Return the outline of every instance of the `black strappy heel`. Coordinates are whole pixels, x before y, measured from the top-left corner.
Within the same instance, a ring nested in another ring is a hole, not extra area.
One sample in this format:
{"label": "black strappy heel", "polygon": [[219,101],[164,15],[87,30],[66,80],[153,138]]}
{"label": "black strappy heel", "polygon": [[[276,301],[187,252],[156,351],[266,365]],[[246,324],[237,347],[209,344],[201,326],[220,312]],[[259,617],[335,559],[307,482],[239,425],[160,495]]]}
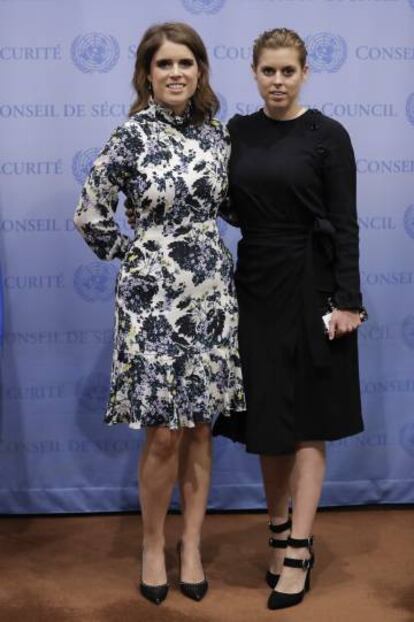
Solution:
{"label": "black strappy heel", "polygon": [[268,599],[268,608],[273,610],[287,608],[301,603],[306,592],[310,591],[310,579],[311,569],[313,568],[315,559],[312,548],[313,544],[313,538],[305,539],[297,539],[289,537],[287,541],[287,546],[294,548],[302,548],[306,547],[311,556],[303,560],[285,557],[284,566],[295,568],[301,568],[306,574],[304,589],[300,592],[291,594],[273,590]]}
{"label": "black strappy heel", "polygon": [[[269,520],[268,526],[270,531],[275,534],[279,534],[291,528],[292,524],[290,517],[286,522],[279,525],[274,525]],[[287,539],[282,540],[274,537],[269,537],[269,546],[273,548],[278,548],[283,549],[287,548]],[[265,579],[270,588],[274,589],[278,581],[280,575],[273,573],[269,570],[266,573]]]}

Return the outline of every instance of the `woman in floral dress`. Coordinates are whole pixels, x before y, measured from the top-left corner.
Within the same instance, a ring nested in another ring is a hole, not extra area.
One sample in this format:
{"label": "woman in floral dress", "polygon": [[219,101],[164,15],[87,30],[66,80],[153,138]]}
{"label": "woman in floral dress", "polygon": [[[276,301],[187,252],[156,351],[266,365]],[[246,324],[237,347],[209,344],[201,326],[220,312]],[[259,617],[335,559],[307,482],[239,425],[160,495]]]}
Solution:
{"label": "woman in floral dress", "polygon": [[[105,420],[108,424],[125,423],[134,429],[146,428],[146,437],[140,460],[139,482],[143,527],[143,554],[140,589],[145,597],[158,604],[166,597],[168,590],[164,552],[164,524],[175,480],[179,479],[183,511],[183,530],[179,548],[181,592],[198,601],[205,595],[208,585],[202,568],[199,549],[201,529],[205,513],[210,478],[211,456],[211,423],[215,416],[245,409],[237,339],[237,306],[232,278],[233,268],[231,255],[219,237],[216,222],[218,208],[226,194],[229,141],[226,129],[212,118],[217,108],[217,99],[208,82],[208,61],[205,46],[195,31],[187,25],[175,23],[154,26],[145,33],[138,49],[133,83],[138,94],[129,119],[115,130],[93,166],[83,189],[75,217],[76,227],[94,252],[102,259],[121,258],[121,266],[117,281],[115,339],[110,396]],[[135,235],[133,240],[122,234],[113,217],[121,190],[136,210]]]}

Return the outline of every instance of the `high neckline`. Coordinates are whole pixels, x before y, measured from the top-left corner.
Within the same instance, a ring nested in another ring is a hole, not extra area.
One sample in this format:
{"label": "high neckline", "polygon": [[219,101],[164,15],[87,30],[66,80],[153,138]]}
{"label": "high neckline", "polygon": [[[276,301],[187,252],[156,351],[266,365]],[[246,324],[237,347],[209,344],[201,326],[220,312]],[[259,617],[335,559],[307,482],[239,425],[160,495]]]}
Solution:
{"label": "high neckline", "polygon": [[176,127],[182,127],[185,125],[187,125],[190,119],[191,111],[191,102],[188,103],[182,115],[175,113],[172,109],[150,99],[148,110],[153,113],[154,117],[158,120],[160,120]]}
{"label": "high neckline", "polygon": [[267,115],[264,110],[264,108],[261,108],[259,112],[261,113],[261,116],[267,120],[272,123],[287,124],[293,123],[298,121],[303,118],[309,113],[310,109],[311,108],[307,108],[300,114],[290,119],[276,119]]}

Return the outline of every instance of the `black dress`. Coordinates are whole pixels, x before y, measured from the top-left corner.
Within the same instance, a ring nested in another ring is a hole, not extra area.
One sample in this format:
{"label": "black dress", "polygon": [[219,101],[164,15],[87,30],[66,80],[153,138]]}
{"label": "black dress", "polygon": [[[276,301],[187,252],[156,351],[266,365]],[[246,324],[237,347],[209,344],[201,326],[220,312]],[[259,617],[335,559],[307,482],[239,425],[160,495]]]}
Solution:
{"label": "black dress", "polygon": [[269,455],[291,453],[299,441],[336,439],[359,433],[363,428],[361,412],[356,331],[330,342],[325,334],[322,316],[328,309],[330,298],[338,309],[360,309],[362,304],[359,276],[359,244],[355,202],[356,174],[354,154],[348,134],[340,124],[315,110],[308,110],[296,119],[285,121],[271,120],[262,110],[249,116],[235,116],[229,123],[232,146],[230,165],[230,212],[222,214],[231,222],[236,218],[243,234],[238,246],[236,278],[240,317],[239,336],[242,367],[247,403],[247,415],[217,420],[214,433],[245,443],[248,452]]}

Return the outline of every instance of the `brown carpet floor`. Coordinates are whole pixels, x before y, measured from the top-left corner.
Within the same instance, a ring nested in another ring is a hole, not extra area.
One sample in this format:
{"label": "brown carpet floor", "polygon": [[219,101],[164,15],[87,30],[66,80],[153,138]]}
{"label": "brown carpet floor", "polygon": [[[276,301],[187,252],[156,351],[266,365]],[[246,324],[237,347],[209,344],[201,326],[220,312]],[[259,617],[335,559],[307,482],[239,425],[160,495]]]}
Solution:
{"label": "brown carpet floor", "polygon": [[207,516],[203,549],[205,567],[211,589],[202,603],[194,603],[183,597],[177,589],[177,561],[174,549],[179,532],[180,516],[169,516],[167,529],[169,578],[172,587],[166,601],[158,607],[146,602],[136,591],[136,582],[139,576],[140,517],[133,514],[65,517],[0,517],[0,622],[165,622],[256,622],[276,620],[280,622],[414,622],[414,509],[374,509],[321,511],[315,529],[317,562],[313,578],[312,589],[300,606],[285,611],[271,612],[265,608],[268,590],[263,581],[267,554],[266,518],[264,514],[215,514]]}

